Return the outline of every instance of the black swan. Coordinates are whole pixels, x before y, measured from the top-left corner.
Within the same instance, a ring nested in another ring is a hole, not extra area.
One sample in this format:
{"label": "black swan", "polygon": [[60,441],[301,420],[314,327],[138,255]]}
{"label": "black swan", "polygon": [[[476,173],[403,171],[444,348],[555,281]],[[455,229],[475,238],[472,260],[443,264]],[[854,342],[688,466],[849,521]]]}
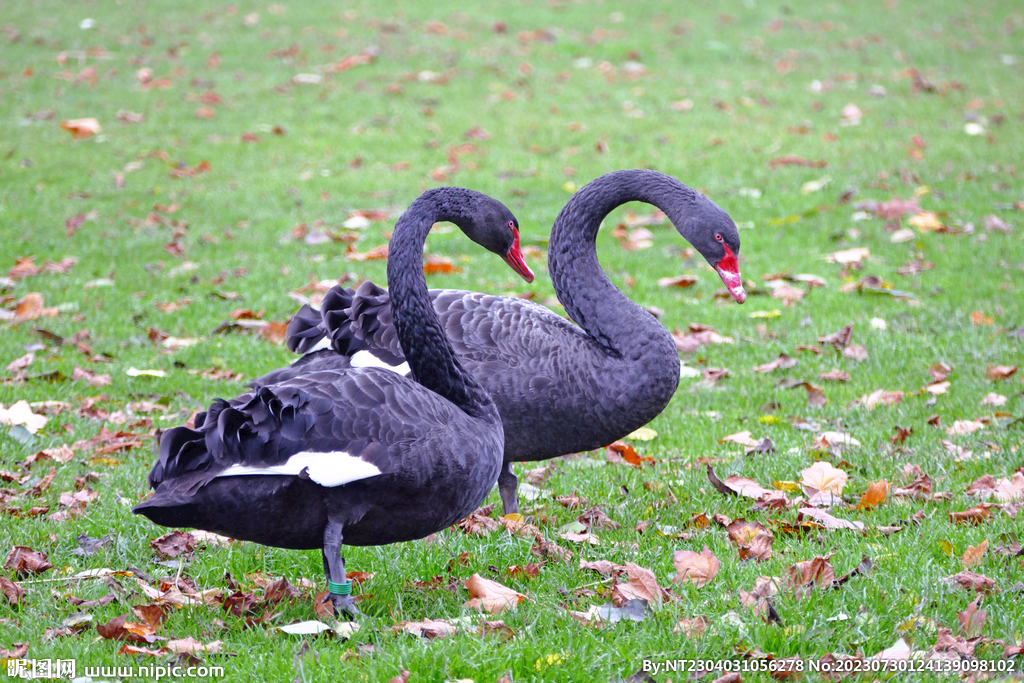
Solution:
{"label": "black swan", "polygon": [[329,368],[262,386],[227,402],[219,399],[195,418],[195,430],[177,426],[161,435],[158,460],[148,477],[155,494],[132,510],[163,526],[194,527],[270,546],[299,549],[322,549],[330,597],[337,609],[357,614],[346,577],[340,545],[380,545],[417,539],[445,528],[474,511],[494,484],[502,464],[503,432],[499,414],[490,396],[462,366],[432,308],[421,266],[424,242],[434,221],[452,221],[476,242],[507,259],[517,272],[531,275],[518,246],[516,219],[503,204],[485,195],[456,187],[427,191],[410,206],[394,227],[387,269],[393,299],[394,333],[416,380],[379,368]]}
{"label": "black swan", "polygon": [[[644,201],[662,210],[685,239],[713,266],[738,304],[746,300],[737,262],[740,242],[736,226],[727,213],[706,197],[667,175],[645,169],[611,172],[582,187],[556,217],[549,244],[548,265],[556,294],[577,327],[542,306],[524,300],[456,290],[429,290],[434,308],[460,360],[493,397],[501,415],[505,433],[504,465],[498,484],[505,514],[518,511],[512,462],[542,460],[605,446],[646,424],[667,406],[679,382],[680,362],[671,336],[655,318],[622,294],[605,275],[598,263],[595,240],[603,219],[617,206],[632,201]],[[389,293],[366,281],[354,290],[335,287],[325,295],[320,312],[305,305],[288,326],[288,348],[306,355],[294,363],[254,381],[253,386],[326,368],[373,365],[407,373],[394,330]]]}

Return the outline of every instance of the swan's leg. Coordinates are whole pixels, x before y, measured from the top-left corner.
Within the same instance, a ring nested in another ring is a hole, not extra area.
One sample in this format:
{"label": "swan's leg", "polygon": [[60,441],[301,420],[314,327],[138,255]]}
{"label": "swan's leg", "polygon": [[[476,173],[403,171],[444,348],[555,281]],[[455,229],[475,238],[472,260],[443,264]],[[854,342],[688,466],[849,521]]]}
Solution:
{"label": "swan's leg", "polygon": [[507,462],[505,467],[501,472],[498,479],[499,494],[503,504],[503,515],[518,513],[518,506],[516,493],[518,484],[517,478],[513,471],[511,462]]}
{"label": "swan's leg", "polygon": [[351,582],[346,579],[344,560],[340,555],[343,536],[343,525],[329,519],[324,534],[323,559],[328,582],[329,593],[325,600],[332,600],[336,615],[343,611],[354,617],[363,616],[354,603],[351,594]]}

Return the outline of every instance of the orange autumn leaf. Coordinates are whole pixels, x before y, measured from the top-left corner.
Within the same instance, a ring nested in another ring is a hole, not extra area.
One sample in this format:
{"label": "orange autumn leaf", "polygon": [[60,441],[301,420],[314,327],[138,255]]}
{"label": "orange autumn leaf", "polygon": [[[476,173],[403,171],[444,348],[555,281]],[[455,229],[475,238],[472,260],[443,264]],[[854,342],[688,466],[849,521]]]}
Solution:
{"label": "orange autumn leaf", "polygon": [[426,256],[423,270],[426,275],[460,273],[462,272],[462,268],[455,266],[450,258],[431,254]]}
{"label": "orange autumn leaf", "polygon": [[384,244],[374,248],[367,252],[358,252],[349,245],[346,255],[349,260],[356,261],[379,260],[386,260],[388,256],[388,245]]}
{"label": "orange autumn leaf", "polygon": [[983,557],[989,545],[987,538],[976,546],[968,547],[961,559],[964,568],[968,569],[981,563]]}
{"label": "orange autumn leaf", "polygon": [[613,443],[606,447],[608,451],[620,457],[627,463],[638,469],[645,463],[652,465],[654,464],[654,458],[647,456],[640,456],[632,446],[620,440]]}
{"label": "orange autumn leaf", "polygon": [[994,324],[994,320],[990,317],[979,311],[971,312],[971,320],[974,325],[983,325],[990,326]]}
{"label": "orange autumn leaf", "polygon": [[76,139],[85,139],[101,132],[101,127],[97,119],[93,118],[83,118],[79,119],[73,119],[62,122],[60,126],[63,130],[68,131]]}
{"label": "orange autumn leaf", "polygon": [[882,480],[871,483],[863,495],[856,509],[869,509],[885,503],[890,489],[890,485],[888,481]]}

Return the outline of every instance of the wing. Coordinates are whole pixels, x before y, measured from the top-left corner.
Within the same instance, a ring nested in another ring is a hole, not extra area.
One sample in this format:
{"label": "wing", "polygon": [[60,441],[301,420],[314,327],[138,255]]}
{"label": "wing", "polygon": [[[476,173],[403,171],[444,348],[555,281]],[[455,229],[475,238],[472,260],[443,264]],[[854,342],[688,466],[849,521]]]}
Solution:
{"label": "wing", "polygon": [[[461,290],[429,290],[433,306],[456,353],[478,380],[485,382],[495,373],[505,373],[542,354],[550,354],[552,343],[583,349],[593,347],[592,340],[576,326],[542,306],[522,299],[489,295]],[[308,355],[288,368],[277,371],[292,376],[317,368],[346,362],[331,358],[321,350],[328,342],[337,355],[348,359],[352,367],[381,367],[405,374],[408,369],[395,333],[388,292],[367,281],[354,290],[335,286],[325,295],[318,322],[314,325],[317,312],[305,305],[288,327],[288,347]],[[543,368],[534,366],[534,371],[540,371],[537,381],[543,383]],[[272,373],[254,382],[263,384],[265,379],[280,376]]]}
{"label": "wing", "polygon": [[447,401],[403,376],[380,369],[318,371],[251,391],[229,401],[217,399],[207,412],[197,415],[194,429],[175,427],[160,437],[158,460],[148,477],[151,485],[169,493],[190,494],[216,477],[225,476],[270,474],[304,476],[323,486],[334,487],[362,479],[399,472],[413,445],[460,418],[461,413]]}

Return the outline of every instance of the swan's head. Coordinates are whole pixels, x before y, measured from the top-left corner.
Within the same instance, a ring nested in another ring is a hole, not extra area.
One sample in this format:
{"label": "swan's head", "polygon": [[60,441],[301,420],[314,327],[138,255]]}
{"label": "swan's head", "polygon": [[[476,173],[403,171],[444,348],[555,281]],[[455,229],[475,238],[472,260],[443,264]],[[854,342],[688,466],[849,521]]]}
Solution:
{"label": "swan's head", "polygon": [[456,222],[459,228],[472,240],[486,249],[502,257],[509,266],[527,282],[533,282],[534,274],[526,263],[521,250],[520,244],[519,223],[512,213],[503,203],[481,194],[478,205],[474,207]]}
{"label": "swan's head", "polygon": [[737,227],[728,214],[713,202],[701,196],[697,203],[696,212],[687,219],[687,238],[718,273],[733,299],[738,303],[743,304],[746,298],[738,263],[740,241]]}

